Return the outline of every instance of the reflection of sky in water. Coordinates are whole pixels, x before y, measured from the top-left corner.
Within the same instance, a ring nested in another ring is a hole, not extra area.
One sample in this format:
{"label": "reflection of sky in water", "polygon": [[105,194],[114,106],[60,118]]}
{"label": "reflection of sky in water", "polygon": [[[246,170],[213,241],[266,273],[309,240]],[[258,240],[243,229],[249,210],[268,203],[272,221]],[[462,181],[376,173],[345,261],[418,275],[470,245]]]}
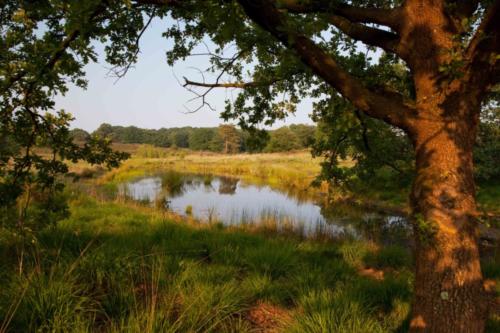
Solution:
{"label": "reflection of sky in water", "polygon": [[[161,190],[161,178],[157,177],[153,177],[149,178],[146,178],[133,182],[126,184],[126,188],[125,193],[135,200],[141,200],[154,201],[157,195]],[[120,189],[121,192],[125,192],[124,191],[123,185]]]}
{"label": "reflection of sky in water", "polygon": [[[292,224],[295,228],[302,229],[309,234],[319,229],[331,233],[354,232],[353,228],[336,218],[325,218],[322,214],[321,208],[312,202],[299,201],[281,192],[272,189],[268,186],[262,187],[244,184],[236,179],[213,177],[209,184],[204,182],[202,177],[192,176],[186,177],[181,191],[173,196],[166,196],[169,203],[169,208],[176,213],[185,214],[186,206],[192,206],[192,213],[195,218],[206,220],[212,215],[212,219],[221,221],[225,224],[239,224],[243,222],[249,223],[270,217]],[[126,194],[135,200],[154,201],[158,195],[164,195],[161,177],[150,177],[122,185],[121,192]]]}

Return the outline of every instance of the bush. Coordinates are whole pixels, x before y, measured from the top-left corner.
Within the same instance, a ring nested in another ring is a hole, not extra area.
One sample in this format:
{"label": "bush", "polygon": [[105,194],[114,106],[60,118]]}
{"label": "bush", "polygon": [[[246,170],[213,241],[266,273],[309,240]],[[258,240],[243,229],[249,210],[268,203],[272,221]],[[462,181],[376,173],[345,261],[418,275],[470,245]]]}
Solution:
{"label": "bush", "polygon": [[144,144],[145,145],[140,145],[137,150],[136,155],[143,158],[165,158],[169,156],[170,155],[168,150],[167,149],[153,146],[152,145]]}
{"label": "bush", "polygon": [[387,246],[380,249],[379,251],[367,253],[365,257],[365,262],[368,266],[378,268],[390,268],[397,269],[405,267],[411,267],[412,261],[411,255],[409,250],[398,246]]}

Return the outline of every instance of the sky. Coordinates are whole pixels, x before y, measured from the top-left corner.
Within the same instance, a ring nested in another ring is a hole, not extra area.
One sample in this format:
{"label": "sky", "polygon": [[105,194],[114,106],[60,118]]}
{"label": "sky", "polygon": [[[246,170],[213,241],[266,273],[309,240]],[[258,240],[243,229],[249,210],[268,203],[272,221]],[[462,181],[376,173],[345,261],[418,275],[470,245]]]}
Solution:
{"label": "sky", "polygon": [[[200,75],[194,68],[208,68],[208,58],[202,56],[190,57],[184,62],[179,62],[173,68],[167,65],[165,53],[173,43],[161,36],[166,23],[156,19],[143,36],[140,43],[141,49],[138,62],[120,81],[109,75],[109,66],[103,59],[103,45],[95,45],[101,61],[85,66],[89,87],[85,90],[71,85],[65,96],[56,96],[56,109],[63,109],[75,117],[71,127],[93,131],[102,123],[108,123],[113,125],[134,126],[153,129],[185,126],[202,127],[212,127],[223,123],[218,114],[223,111],[225,99],[238,94],[234,89],[213,89],[206,99],[217,111],[213,111],[206,107],[194,113],[190,113],[186,111],[196,109],[200,102],[196,100],[188,103],[195,96],[180,84],[178,80],[185,76],[193,80],[201,80]],[[296,123],[312,123],[309,117],[311,110],[311,101],[305,101],[298,106],[296,114],[276,123],[273,128]]]}

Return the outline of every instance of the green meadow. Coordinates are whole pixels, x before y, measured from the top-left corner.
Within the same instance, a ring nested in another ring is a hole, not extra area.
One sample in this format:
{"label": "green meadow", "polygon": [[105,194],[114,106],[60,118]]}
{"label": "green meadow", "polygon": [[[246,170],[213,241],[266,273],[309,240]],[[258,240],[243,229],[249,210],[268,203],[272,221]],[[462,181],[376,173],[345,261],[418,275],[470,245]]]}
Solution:
{"label": "green meadow", "polygon": [[[251,332],[266,329],[300,332],[384,332],[404,329],[411,299],[411,257],[407,250],[400,248],[379,249],[373,244],[344,240],[339,242],[306,240],[289,235],[280,235],[266,230],[249,232],[217,225],[203,225],[174,220],[150,209],[114,203],[99,202],[89,197],[83,196],[71,200],[71,217],[58,225],[41,233],[35,242],[24,246],[24,259],[16,256],[16,242],[5,234],[2,240],[2,257],[11,259],[2,264],[2,290],[1,295],[2,331],[21,331],[86,332],[95,330],[109,332]],[[366,269],[367,262],[382,273],[383,278]]]}
{"label": "green meadow", "polygon": [[[319,164],[305,152],[287,154],[227,155],[165,151],[149,152],[139,147],[134,157],[116,170],[108,171],[82,164],[73,165],[71,170],[77,181],[68,180],[65,194],[69,201],[70,215],[65,219],[36,233],[2,230],[0,234],[0,254],[4,260],[0,261],[0,332],[324,332],[406,332],[408,325],[413,286],[413,261],[410,247],[380,244],[350,237],[308,237],[285,230],[280,230],[272,223],[226,227],[215,220],[209,223],[176,215],[165,209],[119,199],[109,195],[119,183],[155,172],[168,169],[218,175],[231,175],[259,184],[267,184],[281,190],[311,198],[321,198],[328,190],[325,184],[318,187],[309,186],[319,169]],[[492,285],[500,281],[499,250],[491,248],[482,261],[485,276]],[[491,315],[486,331],[497,332],[500,328],[500,317]],[[397,199],[381,200],[388,207],[397,207]]]}

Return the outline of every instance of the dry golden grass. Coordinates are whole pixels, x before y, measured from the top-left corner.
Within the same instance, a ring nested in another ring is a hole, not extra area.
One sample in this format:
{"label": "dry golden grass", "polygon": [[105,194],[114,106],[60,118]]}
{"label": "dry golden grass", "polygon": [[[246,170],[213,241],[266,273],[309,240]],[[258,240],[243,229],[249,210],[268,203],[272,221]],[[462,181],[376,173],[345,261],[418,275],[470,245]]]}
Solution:
{"label": "dry golden grass", "polygon": [[[328,191],[326,187],[312,188],[311,183],[320,172],[320,167],[321,158],[313,159],[309,151],[300,151],[285,153],[245,154],[228,155],[208,152],[193,152],[182,150],[163,150],[160,158],[147,158],[134,155],[119,168],[106,173],[100,180],[101,183],[112,182],[118,182],[148,174],[170,170],[174,170],[189,173],[207,174],[238,177],[259,184],[264,184],[287,191],[292,191],[296,194],[308,196]],[[75,168],[81,169],[83,165],[74,165]]]}

